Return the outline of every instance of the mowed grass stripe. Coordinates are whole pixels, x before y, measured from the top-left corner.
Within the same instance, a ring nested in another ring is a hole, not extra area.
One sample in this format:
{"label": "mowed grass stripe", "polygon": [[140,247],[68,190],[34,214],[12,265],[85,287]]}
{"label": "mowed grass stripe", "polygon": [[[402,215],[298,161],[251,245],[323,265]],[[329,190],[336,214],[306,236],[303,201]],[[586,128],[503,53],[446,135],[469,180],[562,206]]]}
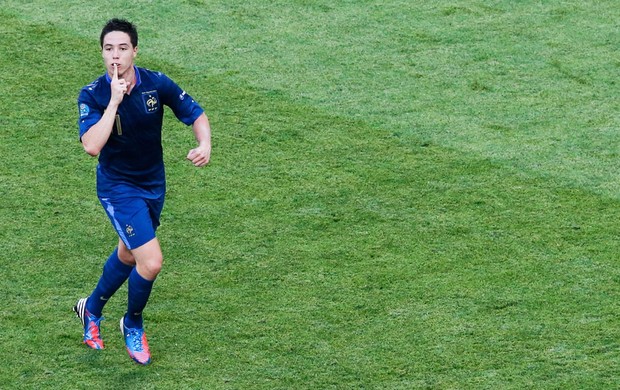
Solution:
{"label": "mowed grass stripe", "polygon": [[[179,64],[199,74],[226,75],[230,82],[275,91],[289,99],[322,108],[345,117],[354,117],[400,135],[410,143],[421,137],[437,144],[468,152],[536,174],[562,179],[567,184],[615,198],[619,194],[614,131],[618,127],[615,49],[615,21],[620,10],[612,0],[542,4],[536,1],[456,4],[446,1],[425,3],[391,0],[378,6],[372,2],[274,2],[267,5],[256,0],[242,3],[206,2],[123,4],[116,1],[89,5],[89,16],[80,15],[84,5],[76,0],[59,7],[41,6],[46,12],[28,12],[29,5],[9,0],[6,9],[23,19],[52,23],[83,37],[97,36],[100,23],[122,5],[126,16],[138,21],[145,40],[141,52]],[[182,33],[176,25],[164,22],[167,18],[184,21]]]}

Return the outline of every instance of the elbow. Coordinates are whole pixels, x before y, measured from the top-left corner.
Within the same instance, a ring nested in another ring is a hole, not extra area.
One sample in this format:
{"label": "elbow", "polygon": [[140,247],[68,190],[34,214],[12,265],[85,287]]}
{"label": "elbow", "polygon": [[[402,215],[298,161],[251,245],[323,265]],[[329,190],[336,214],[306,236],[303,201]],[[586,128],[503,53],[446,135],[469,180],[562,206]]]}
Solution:
{"label": "elbow", "polygon": [[99,155],[101,151],[104,147],[107,141],[107,136],[104,140],[102,137],[100,128],[97,124],[85,132],[80,139],[84,150],[89,156],[95,157]]}
{"label": "elbow", "polygon": [[92,145],[83,144],[83,147],[86,153],[91,156],[93,157],[97,157],[101,151],[100,148],[93,147]]}

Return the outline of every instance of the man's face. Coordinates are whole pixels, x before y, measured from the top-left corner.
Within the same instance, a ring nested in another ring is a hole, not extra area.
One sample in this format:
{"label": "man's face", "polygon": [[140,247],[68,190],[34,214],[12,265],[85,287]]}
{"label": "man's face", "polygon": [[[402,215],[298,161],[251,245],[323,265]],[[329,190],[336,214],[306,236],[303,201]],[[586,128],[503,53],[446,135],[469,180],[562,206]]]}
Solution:
{"label": "man's face", "polygon": [[126,33],[119,31],[112,31],[104,36],[102,50],[102,54],[107,71],[110,76],[114,73],[114,64],[118,65],[118,75],[120,79],[127,71],[133,67],[138,48],[132,46],[130,36]]}

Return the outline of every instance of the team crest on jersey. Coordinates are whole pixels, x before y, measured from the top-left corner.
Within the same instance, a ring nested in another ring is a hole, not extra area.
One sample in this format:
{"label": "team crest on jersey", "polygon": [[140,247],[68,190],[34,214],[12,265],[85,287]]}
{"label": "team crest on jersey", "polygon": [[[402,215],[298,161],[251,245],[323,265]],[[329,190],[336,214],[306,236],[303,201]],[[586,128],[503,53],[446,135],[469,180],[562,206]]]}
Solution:
{"label": "team crest on jersey", "polygon": [[157,91],[147,91],[149,92],[144,92],[142,93],[142,97],[144,102],[146,111],[149,113],[157,112],[159,109],[159,100],[158,96]]}

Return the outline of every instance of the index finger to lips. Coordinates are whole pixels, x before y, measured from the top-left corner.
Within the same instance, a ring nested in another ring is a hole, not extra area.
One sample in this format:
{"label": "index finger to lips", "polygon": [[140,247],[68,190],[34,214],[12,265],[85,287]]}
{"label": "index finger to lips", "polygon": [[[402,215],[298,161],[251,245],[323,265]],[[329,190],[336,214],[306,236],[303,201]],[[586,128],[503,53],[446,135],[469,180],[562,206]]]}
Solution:
{"label": "index finger to lips", "polygon": [[112,65],[114,66],[113,79],[118,79],[118,65],[116,64]]}

